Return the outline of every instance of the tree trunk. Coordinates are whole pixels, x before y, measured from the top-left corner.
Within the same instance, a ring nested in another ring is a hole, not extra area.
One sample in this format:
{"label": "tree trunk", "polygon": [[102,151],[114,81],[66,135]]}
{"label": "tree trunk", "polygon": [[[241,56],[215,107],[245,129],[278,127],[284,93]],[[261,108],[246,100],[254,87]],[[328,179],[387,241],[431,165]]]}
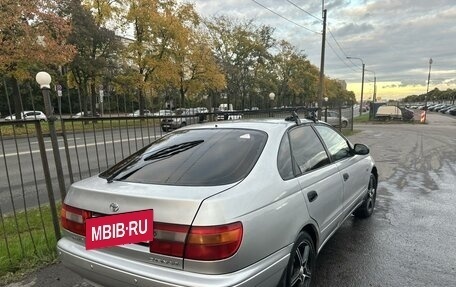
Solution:
{"label": "tree trunk", "polygon": [[96,91],[95,83],[93,80],[90,85],[91,101],[91,115],[93,116],[95,115],[97,111],[96,104],[97,104]]}
{"label": "tree trunk", "polygon": [[142,88],[139,88],[138,94],[139,98],[139,104],[140,116],[143,116],[144,114],[145,104],[145,100]]}
{"label": "tree trunk", "polygon": [[22,110],[23,108],[21,104],[21,100],[20,97],[21,97],[20,93],[17,79],[13,76],[11,79],[12,91],[13,89],[12,97],[14,106],[14,110],[16,118],[16,120],[18,120],[22,119]]}

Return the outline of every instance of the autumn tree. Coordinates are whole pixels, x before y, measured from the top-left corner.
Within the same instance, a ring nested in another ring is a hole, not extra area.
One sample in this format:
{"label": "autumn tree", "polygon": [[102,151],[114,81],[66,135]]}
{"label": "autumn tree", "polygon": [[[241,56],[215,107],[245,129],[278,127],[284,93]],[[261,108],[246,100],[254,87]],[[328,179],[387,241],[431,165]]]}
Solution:
{"label": "autumn tree", "polygon": [[152,0],[128,0],[123,2],[127,8],[127,12],[124,16],[125,23],[131,26],[134,33],[134,37],[131,42],[127,44],[126,51],[126,61],[130,63],[133,67],[137,69],[136,81],[138,88],[138,93],[140,112],[142,114],[145,107],[145,93],[146,89],[152,90],[162,87],[164,83],[172,83],[175,79],[179,71],[178,67],[173,59],[176,47],[183,47],[185,42],[188,38],[191,28],[197,25],[199,18],[192,5],[188,4],[179,5],[175,0],[168,1]]}
{"label": "autumn tree", "polygon": [[250,101],[251,95],[261,93],[261,87],[255,85],[256,79],[259,72],[272,58],[269,49],[274,46],[275,40],[272,36],[273,32],[272,28],[268,26],[255,26],[252,21],[243,22],[235,21],[226,17],[218,17],[206,23],[212,43],[214,52],[221,67],[226,76],[227,82],[227,100],[229,105],[233,101],[235,107],[245,108],[246,100]]}
{"label": "autumn tree", "polygon": [[224,88],[225,84],[225,78],[218,65],[210,47],[209,41],[200,31],[194,30],[189,32],[185,41],[178,42],[173,56],[174,62],[177,67],[177,77],[173,84],[178,88],[180,96],[180,106],[185,106],[185,100],[187,96],[195,96],[204,91],[215,90],[220,90]]}
{"label": "autumn tree", "polygon": [[346,83],[338,79],[326,78],[325,81],[325,94],[328,98],[327,104],[331,106],[335,106],[352,105],[356,102],[355,95],[352,91],[346,91]]}
{"label": "autumn tree", "polygon": [[32,79],[37,68],[49,67],[62,65],[68,62],[73,58],[75,51],[75,47],[67,42],[67,38],[71,30],[69,19],[58,16],[58,1],[46,0],[2,0],[0,6],[0,16],[2,20],[0,23],[0,71],[10,79],[10,84],[13,89],[13,99],[15,110],[16,118],[20,120],[22,107],[19,100],[20,94],[18,86],[18,80]]}
{"label": "autumn tree", "polygon": [[116,56],[121,47],[121,44],[119,39],[112,30],[103,27],[103,22],[96,17],[91,11],[93,7],[84,5],[78,0],[67,0],[64,10],[65,14],[71,17],[73,29],[69,37],[69,42],[77,48],[77,53],[74,59],[68,66],[71,73],[71,78],[76,84],[83,97],[83,110],[87,113],[88,102],[89,94],[91,98],[90,103],[91,112],[96,110],[98,86],[103,85],[103,78],[114,66]]}

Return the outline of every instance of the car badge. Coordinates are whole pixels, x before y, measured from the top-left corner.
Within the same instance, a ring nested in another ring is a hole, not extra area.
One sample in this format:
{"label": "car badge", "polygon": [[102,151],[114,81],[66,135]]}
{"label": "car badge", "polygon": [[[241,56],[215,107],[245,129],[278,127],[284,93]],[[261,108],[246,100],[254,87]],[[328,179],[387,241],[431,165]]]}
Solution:
{"label": "car badge", "polygon": [[119,210],[119,205],[116,203],[111,203],[110,206],[109,205],[111,211],[114,212],[118,212]]}

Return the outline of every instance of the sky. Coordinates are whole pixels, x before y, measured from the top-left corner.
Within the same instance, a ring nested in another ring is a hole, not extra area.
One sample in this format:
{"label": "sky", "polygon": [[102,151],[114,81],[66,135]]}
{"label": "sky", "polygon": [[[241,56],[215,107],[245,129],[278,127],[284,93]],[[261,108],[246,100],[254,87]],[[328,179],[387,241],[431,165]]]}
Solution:
{"label": "sky", "polygon": [[[315,66],[320,67],[322,34],[322,5],[327,9],[327,34],[326,38],[325,75],[334,78],[346,81],[348,90],[352,90],[359,100],[361,92],[362,62],[365,66],[364,99],[371,99],[374,91],[374,73],[377,81],[377,98],[381,100],[402,98],[409,95],[426,93],[429,68],[431,68],[429,91],[437,87],[441,90],[456,89],[456,0],[288,0],[179,0],[179,2],[189,2],[195,4],[196,9],[202,17],[227,16],[243,20],[252,20],[259,25],[267,25],[275,28],[274,38],[288,41],[294,45],[298,51],[302,51]],[[278,16],[262,6],[266,7],[283,17]],[[346,59],[352,57],[361,59]]]}

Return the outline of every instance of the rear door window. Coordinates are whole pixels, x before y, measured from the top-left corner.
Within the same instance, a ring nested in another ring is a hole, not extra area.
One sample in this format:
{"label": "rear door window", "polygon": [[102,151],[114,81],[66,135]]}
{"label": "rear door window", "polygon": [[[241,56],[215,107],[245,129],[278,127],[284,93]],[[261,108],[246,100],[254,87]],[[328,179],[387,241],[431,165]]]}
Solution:
{"label": "rear door window", "polygon": [[178,131],[170,133],[99,175],[110,180],[118,180],[143,183],[189,186],[206,186],[230,184],[238,181],[246,177],[255,164],[261,153],[267,140],[267,134],[259,130],[236,129],[199,129]]}

